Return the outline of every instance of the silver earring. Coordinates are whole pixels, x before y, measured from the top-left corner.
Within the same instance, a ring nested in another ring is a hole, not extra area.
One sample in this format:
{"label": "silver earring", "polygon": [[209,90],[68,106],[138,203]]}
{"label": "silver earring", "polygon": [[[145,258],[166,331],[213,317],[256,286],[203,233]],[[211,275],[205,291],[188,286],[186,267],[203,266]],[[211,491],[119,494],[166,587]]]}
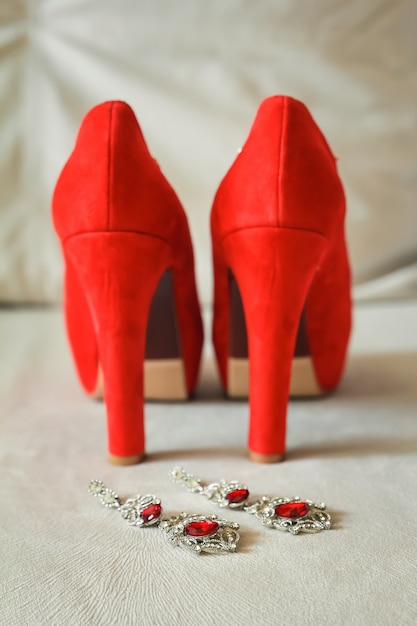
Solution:
{"label": "silver earring", "polygon": [[118,510],[123,518],[131,525],[139,527],[157,526],[166,533],[168,542],[175,545],[179,545],[197,554],[204,552],[213,553],[232,552],[236,550],[240,535],[238,534],[239,524],[219,518],[215,515],[201,515],[197,514],[189,515],[183,512],[168,519],[162,519],[163,508],[160,499],[151,494],[135,496],[122,502],[116,493],[104,485],[101,480],[92,480],[89,485],[88,491],[100,500],[105,507]]}
{"label": "silver earring", "polygon": [[188,491],[202,495],[206,497],[221,507],[241,509],[259,519],[263,525],[272,528],[287,531],[294,535],[301,532],[314,533],[331,528],[331,515],[325,511],[326,507],[325,503],[315,503],[310,500],[302,500],[297,497],[274,497],[264,496],[252,504],[248,503],[250,493],[246,485],[239,482],[222,480],[206,485],[198,477],[186,472],[182,467],[175,467],[170,474],[174,481],[183,485]]}

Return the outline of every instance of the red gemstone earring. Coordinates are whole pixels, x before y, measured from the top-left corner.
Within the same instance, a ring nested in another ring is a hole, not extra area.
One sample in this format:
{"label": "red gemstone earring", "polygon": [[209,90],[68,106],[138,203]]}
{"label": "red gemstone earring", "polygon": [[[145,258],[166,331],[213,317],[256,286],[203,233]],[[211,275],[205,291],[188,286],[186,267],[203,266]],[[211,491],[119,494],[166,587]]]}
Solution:
{"label": "red gemstone earring", "polygon": [[284,497],[274,497],[264,496],[252,504],[248,503],[250,493],[247,487],[238,481],[229,481],[221,480],[204,486],[201,480],[192,474],[188,473],[181,467],[175,467],[170,473],[173,480],[183,485],[188,491],[203,495],[221,507],[236,508],[241,509],[258,518],[265,526],[289,532],[295,536],[300,532],[315,533],[331,528],[331,516],[325,510],[327,506],[323,503],[316,504],[310,500],[302,500],[297,497],[290,498]]}
{"label": "red gemstone earring", "polygon": [[239,524],[219,518],[215,515],[205,515],[181,513],[168,519],[162,519],[163,508],[160,500],[151,494],[135,496],[122,502],[116,493],[104,485],[101,480],[92,480],[89,485],[89,492],[100,500],[104,506],[118,510],[122,516],[130,525],[142,527],[156,526],[165,531],[168,541],[172,544],[184,547],[197,554],[204,552],[214,553],[229,552],[235,552],[240,537],[238,533]]}

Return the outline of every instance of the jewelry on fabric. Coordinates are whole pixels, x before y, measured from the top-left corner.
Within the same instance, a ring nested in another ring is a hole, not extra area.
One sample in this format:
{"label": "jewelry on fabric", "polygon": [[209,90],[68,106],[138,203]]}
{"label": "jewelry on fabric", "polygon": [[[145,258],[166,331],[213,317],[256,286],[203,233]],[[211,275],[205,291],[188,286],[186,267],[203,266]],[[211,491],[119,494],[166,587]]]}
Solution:
{"label": "jewelry on fabric", "polygon": [[142,496],[139,494],[134,498],[129,498],[122,504],[119,498],[114,491],[106,487],[102,481],[98,480],[92,480],[89,485],[89,492],[100,499],[101,503],[108,508],[113,508],[117,509],[128,523],[135,526],[149,526],[158,524],[162,514],[162,510],[161,501],[153,495],[149,494]]}
{"label": "jewelry on fabric", "polygon": [[228,482],[224,480],[206,485],[203,485],[201,479],[192,474],[185,472],[184,468],[180,467],[175,467],[170,471],[171,478],[176,482],[180,483],[189,491],[193,493],[198,493],[213,501],[220,507],[239,508],[243,508],[247,502],[249,495],[249,491],[246,486],[236,481],[232,481]]}
{"label": "jewelry on fabric", "polygon": [[223,480],[203,486],[202,480],[180,467],[174,467],[170,474],[173,480],[181,484],[190,492],[200,494],[215,502],[219,507],[239,508],[259,519],[263,525],[272,528],[287,531],[294,535],[301,532],[314,533],[331,528],[331,515],[325,511],[326,507],[325,503],[315,503],[310,500],[302,500],[297,497],[289,498],[264,496],[252,504],[248,504],[249,490],[245,485],[237,481],[229,481]]}
{"label": "jewelry on fabric", "polygon": [[207,552],[211,553],[230,552],[235,552],[240,536],[237,531],[239,528],[239,524],[234,522],[229,522],[223,519],[219,519],[216,515],[197,515],[199,514],[188,515],[184,512],[167,520],[161,520],[160,528],[167,533],[167,538],[170,543],[180,545],[196,553]]}
{"label": "jewelry on fabric", "polygon": [[125,520],[131,525],[142,527],[157,526],[165,532],[169,543],[182,546],[197,554],[204,552],[212,553],[235,552],[240,537],[238,533],[239,524],[219,518],[215,515],[204,515],[181,513],[168,519],[162,519],[163,508],[160,500],[150,493],[144,496],[138,495],[121,502],[119,496],[112,490],[106,487],[101,480],[92,480],[89,485],[89,492],[100,499],[101,503],[108,508],[117,509]]}

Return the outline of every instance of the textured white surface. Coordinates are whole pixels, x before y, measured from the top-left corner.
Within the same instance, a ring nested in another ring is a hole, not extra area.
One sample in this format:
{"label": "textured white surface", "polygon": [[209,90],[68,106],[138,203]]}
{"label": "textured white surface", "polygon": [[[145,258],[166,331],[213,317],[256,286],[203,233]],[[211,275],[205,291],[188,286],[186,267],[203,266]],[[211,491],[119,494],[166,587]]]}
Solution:
{"label": "textured white surface", "polygon": [[[0,623],[9,626],[56,624],[198,626],[215,625],[338,624],[370,625],[415,624],[417,620],[416,492],[417,446],[417,302],[361,308],[357,311],[352,353],[342,388],[324,400],[291,402],[289,412],[288,461],[276,466],[251,465],[245,454],[247,404],[222,400],[208,353],[198,395],[193,402],[182,404],[149,404],[146,408],[148,460],[140,466],[114,468],[105,461],[104,406],[84,397],[76,382],[62,331],[60,314],[54,310],[4,311],[0,313],[0,430],[0,510]],[[161,497],[167,514],[181,511],[209,513],[221,512],[204,499],[186,492],[168,480],[168,471],[177,463],[211,481],[221,477],[236,478],[247,483],[253,495],[294,495],[326,502],[335,520],[334,529],[314,536],[293,536],[262,528],[256,520],[243,513],[226,511],[223,516],[241,522],[241,549],[234,555],[198,557],[168,545],[159,529],[135,529],[124,523],[116,512],[104,509],[86,490],[90,478],[100,477],[121,495],[150,492]]]}
{"label": "textured white surface", "polygon": [[355,0],[347,3],[343,0],[274,0],[151,1],[113,0],[1,0],[0,17],[0,300],[41,302],[60,299],[62,270],[58,244],[52,231],[49,204],[55,181],[71,149],[80,120],[89,108],[105,99],[124,99],[133,106],[152,151],[184,203],[190,222],[195,247],[200,293],[205,304],[211,302],[211,264],[208,219],[214,192],[243,142],[261,99],[274,93],[289,94],[304,101],[324,131],[337,157],[348,197],[348,234],[356,282],[361,283],[360,297],[417,295],[416,239],[417,223],[415,200],[417,193],[417,6],[415,0]]}

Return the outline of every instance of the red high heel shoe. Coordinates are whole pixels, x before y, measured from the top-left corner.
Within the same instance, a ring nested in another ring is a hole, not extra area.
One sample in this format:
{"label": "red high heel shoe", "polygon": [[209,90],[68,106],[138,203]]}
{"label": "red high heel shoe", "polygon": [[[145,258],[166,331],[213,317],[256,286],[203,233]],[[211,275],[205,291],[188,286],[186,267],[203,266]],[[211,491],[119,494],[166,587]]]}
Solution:
{"label": "red high heel shoe", "polygon": [[330,391],[336,387],[342,375],[351,323],[350,274],[344,234],[345,198],[333,156],[322,134],[304,105],[290,97],[278,96],[266,99],[260,106],[246,143],[221,183],[214,201],[211,218],[215,283],[213,338],[222,384],[231,397],[250,396],[249,454],[253,461],[274,462],[281,460],[285,449],[286,414],[289,392],[295,395],[316,395]]}
{"label": "red high heel shoe", "polygon": [[65,309],[68,334],[79,376],[86,391],[94,396],[104,394],[106,404],[110,460],[118,465],[140,462],[144,452],[143,398],[182,399],[191,394],[196,386],[203,339],[202,323],[195,282],[193,252],[186,216],[176,195],[150,154],[131,108],[123,102],[107,102],[92,109],[82,122],[74,149],[58,180],[53,197],[53,216],[55,228],[61,240],[65,264]]}

